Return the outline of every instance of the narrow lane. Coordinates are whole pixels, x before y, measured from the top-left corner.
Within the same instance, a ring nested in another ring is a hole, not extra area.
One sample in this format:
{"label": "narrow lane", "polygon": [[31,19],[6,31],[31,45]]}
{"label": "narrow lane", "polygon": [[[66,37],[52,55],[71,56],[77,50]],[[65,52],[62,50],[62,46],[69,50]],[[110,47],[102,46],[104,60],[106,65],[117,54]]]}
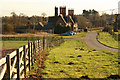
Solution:
{"label": "narrow lane", "polygon": [[106,50],[117,52],[120,52],[120,50],[112,48],[105,46],[97,41],[96,36],[97,38],[97,32],[95,31],[93,32],[88,32],[87,35],[86,39],[84,39],[89,47],[97,49]]}

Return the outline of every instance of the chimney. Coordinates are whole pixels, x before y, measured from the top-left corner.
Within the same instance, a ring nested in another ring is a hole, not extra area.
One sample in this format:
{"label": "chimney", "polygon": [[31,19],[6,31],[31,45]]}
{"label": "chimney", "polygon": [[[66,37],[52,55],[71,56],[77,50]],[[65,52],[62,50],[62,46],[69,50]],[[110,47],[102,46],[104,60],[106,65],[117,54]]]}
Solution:
{"label": "chimney", "polygon": [[71,10],[68,10],[68,16],[72,15],[71,14]]}
{"label": "chimney", "polygon": [[71,16],[73,19],[74,15],[74,10],[72,9],[70,10],[69,8],[68,12],[68,16]]}
{"label": "chimney", "polygon": [[55,6],[55,16],[58,16],[58,7]]}
{"label": "chimney", "polygon": [[60,7],[60,14],[63,14],[61,15],[66,16],[66,6],[64,7]]}
{"label": "chimney", "polygon": [[62,12],[63,16],[66,16],[66,7],[63,7]]}
{"label": "chimney", "polygon": [[62,7],[60,7],[60,14],[62,14]]}

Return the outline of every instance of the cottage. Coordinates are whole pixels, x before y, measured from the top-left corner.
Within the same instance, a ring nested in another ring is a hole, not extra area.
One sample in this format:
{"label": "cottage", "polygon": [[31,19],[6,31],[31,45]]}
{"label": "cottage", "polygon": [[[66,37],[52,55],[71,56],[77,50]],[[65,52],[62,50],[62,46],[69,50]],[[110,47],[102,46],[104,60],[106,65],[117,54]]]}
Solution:
{"label": "cottage", "polygon": [[77,31],[78,29],[77,20],[74,16],[74,10],[72,9],[73,10],[68,10],[68,16],[66,16],[66,7],[60,7],[60,13],[58,16],[58,7],[55,7],[55,16],[49,17],[48,19],[48,23],[46,27],[45,25],[45,29],[49,31],[47,32],[52,31],[50,32],[54,33],[54,29],[56,28],[58,24],[62,26],[67,27],[67,26],[71,27],[72,31]]}

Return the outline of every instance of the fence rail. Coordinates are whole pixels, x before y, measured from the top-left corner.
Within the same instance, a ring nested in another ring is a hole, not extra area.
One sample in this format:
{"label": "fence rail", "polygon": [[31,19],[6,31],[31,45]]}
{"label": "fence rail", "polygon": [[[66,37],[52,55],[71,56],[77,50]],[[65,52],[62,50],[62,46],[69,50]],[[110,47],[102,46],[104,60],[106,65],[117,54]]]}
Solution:
{"label": "fence rail", "polygon": [[56,46],[63,42],[63,39],[61,38],[56,38],[54,37],[50,39],[46,39],[44,36],[43,39],[40,39],[32,42],[28,42],[28,45],[25,45],[14,51],[10,54],[9,54],[5,57],[1,59],[0,60],[0,69],[1,67],[0,76],[0,80],[5,79],[9,80],[11,79],[15,79],[20,80],[20,78],[26,78],[26,72],[31,70],[31,65],[33,65],[33,63],[35,60],[35,54],[40,51],[43,50],[47,49],[51,47],[53,47],[53,45]]}

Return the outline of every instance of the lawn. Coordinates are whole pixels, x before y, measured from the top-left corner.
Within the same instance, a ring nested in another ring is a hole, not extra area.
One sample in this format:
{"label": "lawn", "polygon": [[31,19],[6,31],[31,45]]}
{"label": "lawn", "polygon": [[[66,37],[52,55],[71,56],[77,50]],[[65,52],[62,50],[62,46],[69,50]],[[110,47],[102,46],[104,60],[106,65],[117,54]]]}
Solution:
{"label": "lawn", "polygon": [[79,38],[86,37],[86,32],[82,32],[78,33],[76,35],[68,36],[59,36],[57,37],[69,38]]}
{"label": "lawn", "polygon": [[119,48],[118,43],[118,41],[117,41],[112,37],[113,36],[106,32],[99,32],[99,35],[97,37],[98,39],[97,40],[103,44],[107,46],[109,46],[115,48]]}
{"label": "lawn", "polygon": [[119,32],[113,32],[118,35],[119,33],[120,35],[120,30],[117,31]]}
{"label": "lawn", "polygon": [[120,35],[120,30],[117,31],[119,32],[113,32],[118,35],[119,33]]}
{"label": "lawn", "polygon": [[28,41],[2,41],[2,47],[12,47],[10,48],[14,47],[18,47],[28,44]]}
{"label": "lawn", "polygon": [[[39,72],[35,70],[33,72],[34,75],[42,74],[42,77],[45,78],[81,78],[79,77],[88,75],[89,78],[104,78],[110,76],[111,74],[114,75],[118,74],[118,53],[114,52],[98,50],[94,49],[88,47],[84,41],[70,40],[63,42],[59,47],[57,47],[55,48],[50,51],[49,52],[45,62],[44,63],[45,68],[41,70],[39,69],[40,68],[36,69],[41,71]],[[35,64],[37,65],[33,67],[36,68],[38,67],[35,67],[39,65],[39,63],[38,63]]]}

